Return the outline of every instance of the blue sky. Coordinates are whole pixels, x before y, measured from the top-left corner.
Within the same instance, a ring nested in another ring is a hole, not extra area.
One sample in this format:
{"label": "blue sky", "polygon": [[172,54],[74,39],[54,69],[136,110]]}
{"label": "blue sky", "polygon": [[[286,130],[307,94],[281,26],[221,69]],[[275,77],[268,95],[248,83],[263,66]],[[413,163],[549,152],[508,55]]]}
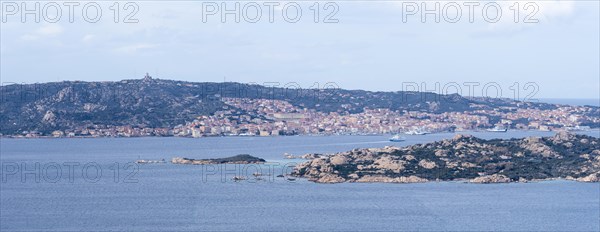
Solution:
{"label": "blue sky", "polygon": [[[59,23],[35,22],[32,16],[23,24],[19,15],[3,15],[7,20],[1,24],[1,74],[3,83],[18,82],[30,83],[69,80],[101,81],[140,78],[147,72],[157,78],[196,81],[231,81],[260,84],[278,82],[281,86],[294,81],[304,88],[333,82],[342,88],[388,91],[402,90],[406,83],[416,83],[428,90],[434,90],[436,82],[441,86],[456,83],[462,86],[462,95],[468,95],[466,82],[476,82],[480,84],[474,88],[475,95],[481,95],[483,85],[497,83],[504,97],[514,97],[514,82],[519,83],[520,99],[534,90],[523,88],[530,81],[539,87],[534,97],[543,98],[599,98],[600,92],[599,1],[549,1],[533,2],[540,7],[534,18],[539,19],[538,23],[513,23],[513,12],[509,8],[515,2],[499,2],[503,10],[501,20],[496,23],[486,22],[481,15],[481,6],[475,8],[474,23],[469,22],[465,6],[459,23],[450,23],[443,20],[437,24],[431,14],[423,24],[419,13],[412,15],[403,14],[402,2],[384,1],[366,2],[336,2],[340,9],[335,16],[339,23],[313,23],[313,12],[308,8],[315,2],[302,2],[303,15],[298,23],[287,23],[281,16],[282,7],[275,7],[274,24],[268,21],[266,13],[267,8],[263,6],[263,16],[258,23],[236,22],[231,17],[223,24],[219,14],[207,16],[207,22],[203,22],[201,2],[178,2],[155,1],[138,3],[137,23],[114,23],[108,2],[100,4],[104,14],[97,23],[86,23],[76,7],[73,24],[68,21],[66,7]],[[519,17],[521,21],[529,11],[521,9]],[[323,10],[319,16],[321,20],[328,11]],[[128,11],[122,11],[119,17],[123,18]],[[407,22],[403,22],[403,15],[407,16]]]}

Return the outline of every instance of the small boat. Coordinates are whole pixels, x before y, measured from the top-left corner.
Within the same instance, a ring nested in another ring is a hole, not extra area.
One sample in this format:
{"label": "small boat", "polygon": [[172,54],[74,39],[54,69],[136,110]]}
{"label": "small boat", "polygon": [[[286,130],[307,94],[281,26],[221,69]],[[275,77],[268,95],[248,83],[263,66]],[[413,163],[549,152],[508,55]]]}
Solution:
{"label": "small boat", "polygon": [[259,172],[254,172],[256,173],[251,174],[256,177],[260,176],[264,175],[263,174]]}
{"label": "small boat", "polygon": [[394,142],[401,142],[406,140],[407,139],[403,137],[397,134],[398,135],[395,135],[389,139],[389,141]]}
{"label": "small boat", "polygon": [[292,177],[288,177],[287,180],[290,181],[295,181],[296,179]]}
{"label": "small boat", "polygon": [[247,179],[243,176],[234,176],[232,179],[232,180],[236,181],[240,181],[245,180]]}
{"label": "small boat", "polygon": [[504,127],[498,126],[493,127],[495,128],[487,129],[488,132],[507,132],[508,129]]}
{"label": "small boat", "polygon": [[283,177],[285,176],[283,175],[278,175],[276,177],[284,178]]}
{"label": "small boat", "polygon": [[161,163],[165,163],[167,162],[163,159],[159,160],[149,160],[139,159],[135,161],[138,164],[154,164]]}

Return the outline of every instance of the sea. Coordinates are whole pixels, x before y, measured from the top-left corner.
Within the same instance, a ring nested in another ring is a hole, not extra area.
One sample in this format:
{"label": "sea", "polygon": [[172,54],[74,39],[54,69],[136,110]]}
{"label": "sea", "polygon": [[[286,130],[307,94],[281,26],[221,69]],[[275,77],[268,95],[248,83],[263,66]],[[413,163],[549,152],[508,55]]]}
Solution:
{"label": "sea", "polygon": [[[296,179],[277,177],[290,171],[292,166],[305,160],[284,158],[284,154],[299,155],[307,153],[330,153],[370,147],[399,146],[436,141],[454,137],[453,132],[417,136],[407,135],[405,142],[388,142],[389,136],[304,136],[268,137],[156,138],[78,138],[0,139],[0,161],[2,179],[0,183],[0,231],[265,231],[506,231],[600,231],[600,184],[559,180],[524,183],[494,184],[473,184],[461,182],[434,182],[409,184],[363,183],[317,184],[300,178]],[[172,157],[205,158],[227,157],[239,154],[248,154],[268,160],[265,165],[177,165],[169,163]],[[551,136],[554,132],[524,131],[510,131],[505,133],[481,132],[461,132],[483,138],[518,138],[532,136]],[[166,159],[166,163],[146,164],[134,164],[137,159],[158,160]],[[600,137],[599,130],[578,132]],[[248,176],[247,180],[233,181],[233,176]],[[255,179],[254,173],[262,175]]]}
{"label": "sea", "polygon": [[545,103],[558,104],[567,105],[588,106],[593,106],[600,107],[600,98],[590,98],[586,99],[576,98],[571,99],[559,98],[539,98],[541,99],[536,99],[535,102]]}

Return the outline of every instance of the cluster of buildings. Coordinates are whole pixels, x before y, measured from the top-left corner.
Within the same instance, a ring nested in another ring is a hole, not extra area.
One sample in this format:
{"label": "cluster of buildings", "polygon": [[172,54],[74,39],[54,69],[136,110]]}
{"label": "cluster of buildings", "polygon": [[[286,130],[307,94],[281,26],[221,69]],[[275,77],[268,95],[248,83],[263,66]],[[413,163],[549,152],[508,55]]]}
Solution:
{"label": "cluster of buildings", "polygon": [[[555,109],[544,110],[538,109],[511,107],[502,107],[492,110],[479,110],[460,112],[448,112],[437,114],[424,112],[406,111],[394,111],[387,109],[365,109],[362,113],[332,112],[318,112],[314,110],[293,106],[288,102],[279,100],[236,98],[224,98],[223,101],[229,106],[211,115],[199,116],[195,120],[170,128],[152,128],[140,126],[106,126],[100,125],[63,131],[54,131],[51,136],[62,137],[88,136],[93,137],[126,137],[159,136],[201,137],[210,136],[279,136],[284,135],[323,134],[327,135],[340,134],[393,134],[418,129],[433,132],[473,130],[492,127],[496,125],[502,125],[521,130],[555,130],[574,127],[586,123],[594,125],[600,124],[600,117],[589,117],[591,108],[576,106],[562,106]],[[24,132],[22,136],[29,137],[36,137],[42,135],[36,132]]]}
{"label": "cluster of buildings", "polygon": [[475,111],[475,113],[485,114],[501,118],[500,123],[503,124],[513,125],[514,129],[527,130],[536,130],[547,131],[565,128],[573,128],[582,125],[596,125],[600,124],[600,117],[590,117],[585,115],[591,115],[595,114],[591,112],[592,108],[581,106],[560,106],[555,109],[542,110],[526,108],[504,107],[498,110]]}
{"label": "cluster of buildings", "polygon": [[58,130],[54,131],[49,135],[44,134],[38,131],[24,131],[19,135],[13,137],[45,137],[49,136],[53,137],[138,137],[161,136],[172,136],[173,134],[171,128],[154,128],[146,127],[124,126],[100,125],[94,125],[83,128],[77,128],[61,131],[63,130]]}
{"label": "cluster of buildings", "polygon": [[[361,113],[356,114],[333,112],[328,113],[296,107],[285,101],[275,100],[234,98],[236,99],[224,99],[225,103],[231,106],[231,110],[223,110],[212,116],[202,116],[192,122],[180,126],[174,129],[173,135],[178,136],[200,137],[207,136],[269,136],[307,134],[381,134],[398,133],[418,129],[434,132],[476,130],[501,125],[522,130],[554,130],[577,126],[584,122],[595,124],[600,123],[600,118],[584,116],[589,107],[571,106],[563,106],[553,110],[525,109],[514,107],[506,107],[502,109],[488,110],[479,110],[464,112],[447,112],[439,114],[410,111],[394,111],[387,109],[366,109]],[[245,112],[241,115],[235,109],[240,109]]]}

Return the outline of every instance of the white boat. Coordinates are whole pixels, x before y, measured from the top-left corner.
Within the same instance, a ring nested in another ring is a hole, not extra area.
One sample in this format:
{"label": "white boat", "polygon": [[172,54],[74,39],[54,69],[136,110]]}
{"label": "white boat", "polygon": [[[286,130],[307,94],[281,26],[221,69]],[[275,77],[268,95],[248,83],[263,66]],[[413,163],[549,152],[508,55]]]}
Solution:
{"label": "white boat", "polygon": [[498,126],[493,127],[495,128],[487,129],[488,132],[507,132],[508,129],[504,127]]}
{"label": "white boat", "polygon": [[389,141],[394,142],[401,142],[406,140],[405,138],[399,135],[395,135],[389,139]]}

